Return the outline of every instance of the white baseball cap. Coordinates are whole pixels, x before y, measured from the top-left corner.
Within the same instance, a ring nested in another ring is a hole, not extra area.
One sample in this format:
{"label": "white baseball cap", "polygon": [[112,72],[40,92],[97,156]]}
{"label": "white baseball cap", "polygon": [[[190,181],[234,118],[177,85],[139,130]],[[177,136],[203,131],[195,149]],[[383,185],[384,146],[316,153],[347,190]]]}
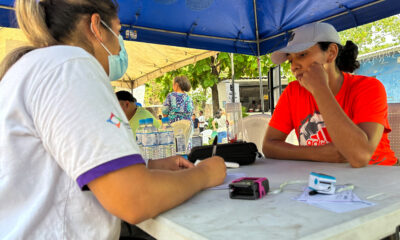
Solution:
{"label": "white baseball cap", "polygon": [[319,22],[316,22],[304,25],[294,30],[291,35],[286,47],[283,48],[272,53],[271,58],[272,62],[276,64],[281,64],[287,60],[287,53],[295,53],[303,51],[313,46],[319,42],[331,42],[341,44],[339,36],[335,28],[331,25],[327,23]]}

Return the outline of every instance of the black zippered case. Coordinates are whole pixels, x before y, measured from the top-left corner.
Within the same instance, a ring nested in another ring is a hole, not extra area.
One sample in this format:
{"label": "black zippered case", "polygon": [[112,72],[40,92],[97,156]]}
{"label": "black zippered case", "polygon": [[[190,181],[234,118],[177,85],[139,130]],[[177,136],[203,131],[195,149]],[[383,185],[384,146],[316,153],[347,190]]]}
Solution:
{"label": "black zippered case", "polygon": [[[261,155],[258,151],[257,147],[254,143],[250,142],[237,142],[235,143],[217,144],[216,155],[222,157],[227,162],[234,162],[240,165],[247,165],[253,163],[257,157],[261,157]],[[213,148],[213,145],[209,145],[205,146],[200,146],[192,148],[191,152],[188,156],[189,161],[193,163],[197,160],[202,160],[211,157]]]}

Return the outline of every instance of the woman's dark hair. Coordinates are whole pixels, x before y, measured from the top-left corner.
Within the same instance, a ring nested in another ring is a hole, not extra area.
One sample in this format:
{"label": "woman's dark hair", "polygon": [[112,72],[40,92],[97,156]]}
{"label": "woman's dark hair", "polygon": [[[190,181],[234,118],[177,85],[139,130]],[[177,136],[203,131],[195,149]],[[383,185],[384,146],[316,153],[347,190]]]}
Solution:
{"label": "woman's dark hair", "polygon": [[178,84],[180,89],[185,92],[187,92],[191,89],[191,85],[187,77],[182,75],[183,76],[179,76],[175,77],[174,82]]}
{"label": "woman's dark hair", "polygon": [[[340,71],[347,72],[353,72],[360,67],[360,63],[357,61],[358,51],[358,46],[351,41],[347,41],[345,46],[343,46],[339,44],[337,44],[339,50],[335,61],[336,65]],[[331,43],[332,42],[319,42],[320,49],[323,51],[326,51]]]}

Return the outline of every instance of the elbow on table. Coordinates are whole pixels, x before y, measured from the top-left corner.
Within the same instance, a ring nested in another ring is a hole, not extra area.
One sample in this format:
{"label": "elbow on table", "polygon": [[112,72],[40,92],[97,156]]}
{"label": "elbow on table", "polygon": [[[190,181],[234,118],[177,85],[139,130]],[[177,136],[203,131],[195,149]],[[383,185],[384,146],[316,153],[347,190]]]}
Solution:
{"label": "elbow on table", "polygon": [[268,144],[266,140],[265,139],[262,146],[262,153],[263,153],[265,157],[272,157],[269,155]]}
{"label": "elbow on table", "polygon": [[349,160],[350,165],[354,168],[359,168],[367,166],[371,158],[372,154],[373,153],[364,152],[364,153],[357,154],[357,155],[350,159]]}
{"label": "elbow on table", "polygon": [[367,163],[361,162],[357,162],[353,161],[355,162],[350,162],[351,167],[356,168],[360,168],[364,167],[368,165],[368,161]]}
{"label": "elbow on table", "polygon": [[152,214],[144,211],[143,208],[139,207],[134,208],[126,209],[126,211],[120,215],[118,215],[116,216],[127,222],[130,224],[134,225],[142,222],[148,219],[156,216],[156,214]]}
{"label": "elbow on table", "polygon": [[270,140],[264,139],[264,141],[262,147],[262,151],[265,157],[270,158],[274,158],[276,157],[274,153],[273,155],[273,150],[271,146]]}
{"label": "elbow on table", "polygon": [[144,218],[142,221],[142,219],[136,216],[132,215],[131,216],[127,216],[121,217],[121,219],[128,223],[132,225],[135,225],[145,220]]}

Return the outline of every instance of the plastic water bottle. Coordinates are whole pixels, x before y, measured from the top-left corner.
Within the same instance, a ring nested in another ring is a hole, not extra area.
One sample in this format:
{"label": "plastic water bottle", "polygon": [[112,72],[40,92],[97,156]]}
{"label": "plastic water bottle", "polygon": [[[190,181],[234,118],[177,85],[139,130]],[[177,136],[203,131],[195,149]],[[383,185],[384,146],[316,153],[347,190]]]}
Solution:
{"label": "plastic water bottle", "polygon": [[152,159],[157,159],[161,158],[159,152],[160,154],[159,134],[158,130],[154,125],[154,120],[153,118],[149,118],[151,130],[152,138],[154,138],[153,146]]}
{"label": "plastic water bottle", "polygon": [[183,133],[183,129],[179,129],[177,135],[175,136],[176,144],[176,153],[179,154],[186,154],[186,150],[185,137]]}
{"label": "plastic water bottle", "polygon": [[164,158],[169,157],[175,155],[175,141],[173,129],[169,123],[169,119],[170,118],[166,117],[162,119],[162,126],[159,131],[159,148],[160,158]]}
{"label": "plastic water bottle", "polygon": [[166,119],[166,132],[168,132],[168,138],[167,153],[168,156],[172,156],[176,155],[176,147],[175,140],[174,131],[171,125],[170,124],[168,116]]}
{"label": "plastic water bottle", "polygon": [[159,141],[158,143],[159,135],[158,129],[154,126],[154,120],[153,118],[149,118],[150,126],[151,130],[151,134],[153,141],[152,150],[152,154],[151,159],[158,159],[160,158],[159,149]]}
{"label": "plastic water bottle", "polygon": [[146,160],[148,160],[148,151],[147,147],[148,143],[147,136],[148,135],[147,133],[149,130],[148,123],[147,119],[144,119],[143,132],[141,134],[141,140],[142,150],[143,158]]}
{"label": "plastic water bottle", "polygon": [[142,141],[145,159],[147,160],[151,159],[155,159],[155,150],[157,142],[156,141],[156,133],[153,132],[153,119],[151,118],[147,118],[149,119],[145,119],[146,125],[145,125],[142,137]]}
{"label": "plastic water bottle", "polygon": [[143,149],[143,143],[142,138],[144,131],[145,124],[145,120],[144,119],[140,119],[142,120],[139,120],[139,126],[136,132],[136,141],[139,147],[142,154],[143,157],[145,155]]}
{"label": "plastic water bottle", "polygon": [[159,130],[158,139],[159,157],[161,158],[165,158],[170,156],[167,150],[168,145],[169,141],[169,134],[167,131],[167,127],[166,129],[168,119],[166,118],[162,118],[162,125],[160,129]]}

